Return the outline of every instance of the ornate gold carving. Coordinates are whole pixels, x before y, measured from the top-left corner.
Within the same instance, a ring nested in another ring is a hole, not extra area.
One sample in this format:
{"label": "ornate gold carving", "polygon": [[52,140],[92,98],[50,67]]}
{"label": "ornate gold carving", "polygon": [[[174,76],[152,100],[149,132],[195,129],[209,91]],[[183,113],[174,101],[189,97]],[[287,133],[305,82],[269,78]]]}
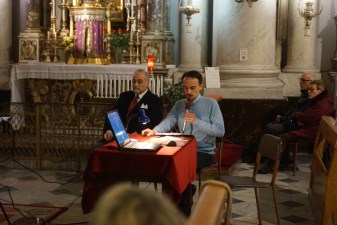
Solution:
{"label": "ornate gold carving", "polygon": [[38,40],[20,40],[21,42],[21,47],[20,52],[21,50],[21,56],[20,60],[36,60],[38,59],[37,52]]}
{"label": "ornate gold carving", "polygon": [[31,94],[33,97],[34,102],[41,102],[41,97],[45,97],[49,90],[48,84],[46,80],[36,80],[33,79],[29,80],[29,87],[31,91]]}
{"label": "ornate gold carving", "polygon": [[86,92],[87,90],[89,93],[93,85],[93,81],[91,80],[74,80],[72,83],[73,86],[76,91],[82,91]]}
{"label": "ornate gold carving", "polygon": [[56,82],[52,87],[52,102],[55,103],[63,103],[63,104],[67,103],[67,102],[71,88],[71,84],[70,83],[66,83],[62,84],[58,82]]}
{"label": "ornate gold carving", "polygon": [[154,62],[158,62],[160,58],[160,43],[148,43],[144,48],[144,54],[143,58],[147,60],[147,56],[150,55],[154,56]]}

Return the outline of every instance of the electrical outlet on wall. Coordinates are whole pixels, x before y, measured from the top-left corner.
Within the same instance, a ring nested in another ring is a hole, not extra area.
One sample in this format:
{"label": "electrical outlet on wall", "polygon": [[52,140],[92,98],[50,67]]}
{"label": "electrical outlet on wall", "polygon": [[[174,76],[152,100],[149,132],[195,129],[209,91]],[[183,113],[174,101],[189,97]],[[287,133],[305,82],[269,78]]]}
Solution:
{"label": "electrical outlet on wall", "polygon": [[248,59],[248,48],[240,48],[240,61],[247,61]]}

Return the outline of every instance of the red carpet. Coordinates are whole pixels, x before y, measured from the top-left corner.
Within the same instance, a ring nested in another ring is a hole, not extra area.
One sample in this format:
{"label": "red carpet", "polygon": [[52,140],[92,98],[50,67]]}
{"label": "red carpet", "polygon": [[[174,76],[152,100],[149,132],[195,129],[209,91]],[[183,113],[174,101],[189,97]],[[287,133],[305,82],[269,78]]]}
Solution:
{"label": "red carpet", "polygon": [[[35,225],[36,223],[36,218],[39,217],[40,219],[41,224],[45,224],[42,222],[49,222],[51,221],[61,214],[66,211],[66,207],[55,207],[43,206],[23,205],[15,204],[13,209],[12,204],[3,204],[3,206],[10,221],[11,225]],[[0,225],[8,225],[8,224],[1,210],[0,211]],[[19,211],[24,215],[22,215],[17,211]]]}

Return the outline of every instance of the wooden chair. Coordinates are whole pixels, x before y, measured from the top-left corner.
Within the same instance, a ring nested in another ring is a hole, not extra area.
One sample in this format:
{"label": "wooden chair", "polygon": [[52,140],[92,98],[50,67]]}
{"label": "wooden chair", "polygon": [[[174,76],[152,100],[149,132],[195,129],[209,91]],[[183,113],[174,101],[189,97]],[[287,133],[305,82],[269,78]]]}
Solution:
{"label": "wooden chair", "polygon": [[212,178],[222,175],[222,168],[221,161],[222,155],[223,141],[223,137],[217,137],[216,139],[215,156],[215,160],[212,165],[209,166],[204,168],[199,171],[198,172],[199,192],[200,190],[202,179],[202,175],[207,173],[215,176]]}
{"label": "wooden chair", "polygon": [[300,148],[302,147],[300,146],[306,146],[310,145],[312,149],[313,147],[313,143],[314,145],[313,141],[306,140],[302,139],[300,139],[295,142],[296,143],[290,143],[294,145],[293,152],[293,163],[292,168],[293,172],[293,176],[295,176],[296,170],[297,153],[298,153]]}
{"label": "wooden chair", "polygon": [[[197,202],[187,222],[187,225],[217,225],[224,224],[228,225],[230,224],[232,204],[232,192],[230,187],[225,183],[218,181],[213,180],[209,180],[202,185],[202,189]],[[224,223],[221,222],[224,218]],[[223,214],[225,210],[225,215]]]}
{"label": "wooden chair", "polygon": [[[254,170],[252,177],[232,176],[221,176],[215,179],[226,183],[232,188],[254,188],[257,208],[258,214],[259,224],[262,224],[261,220],[260,207],[259,202],[258,189],[263,188],[272,188],[275,209],[277,220],[277,224],[280,224],[279,213],[278,211],[277,198],[275,190],[275,182],[277,175],[280,161],[280,157],[282,149],[281,142],[281,138],[267,134],[265,134],[262,138],[258,148],[258,152],[256,158],[256,162]],[[256,180],[256,179],[260,165],[260,161],[262,156],[274,161],[273,173],[271,179],[269,183],[260,182]]]}

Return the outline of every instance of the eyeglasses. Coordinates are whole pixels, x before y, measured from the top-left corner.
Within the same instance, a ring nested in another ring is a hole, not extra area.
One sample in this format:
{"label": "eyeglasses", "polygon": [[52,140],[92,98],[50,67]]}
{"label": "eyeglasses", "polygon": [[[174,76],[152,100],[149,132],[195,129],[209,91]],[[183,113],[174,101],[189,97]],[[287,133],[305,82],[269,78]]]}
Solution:
{"label": "eyeglasses", "polygon": [[313,80],[307,80],[303,78],[298,78],[299,82],[302,83],[309,82]]}
{"label": "eyeglasses", "polygon": [[315,90],[319,90],[318,89],[311,87],[312,88],[308,88],[308,92],[314,92]]}

